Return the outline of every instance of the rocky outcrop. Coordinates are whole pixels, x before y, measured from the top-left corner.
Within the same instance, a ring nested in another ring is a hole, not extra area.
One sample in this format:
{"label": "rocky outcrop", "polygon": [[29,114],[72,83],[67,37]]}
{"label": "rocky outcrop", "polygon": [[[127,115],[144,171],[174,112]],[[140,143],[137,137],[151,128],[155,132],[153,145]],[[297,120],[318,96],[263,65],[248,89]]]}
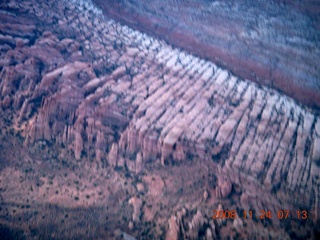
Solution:
{"label": "rocky outcrop", "polygon": [[[1,29],[0,91],[1,123],[5,127],[2,134],[6,136],[13,132],[22,139],[25,148],[35,152],[39,148],[52,150],[57,165],[59,161],[88,171],[79,175],[84,178],[88,176],[90,185],[98,186],[108,193],[103,206],[113,203],[112,210],[123,214],[128,222],[124,226],[138,235],[144,233],[142,226],[153,221],[159,223],[159,227],[150,227],[149,238],[190,239],[210,239],[221,237],[233,227],[240,236],[246,236],[242,220],[211,219],[212,209],[246,211],[252,210],[259,213],[262,209],[270,209],[275,213],[281,209],[307,209],[311,220],[305,224],[309,231],[319,219],[320,118],[317,112],[302,105],[279,92],[241,78],[209,61],[197,57],[104,17],[99,10],[86,2],[51,1],[57,7],[53,11],[47,1],[28,4],[24,1],[12,0],[1,4]],[[283,227],[278,218],[272,220],[272,228]],[[92,182],[98,168],[104,179]],[[269,236],[267,231],[250,235],[257,238]],[[100,188],[97,194],[87,195],[88,199],[95,198],[101,200]],[[252,221],[247,224],[263,228],[261,224]],[[289,227],[279,233],[289,235]],[[39,162],[45,162],[38,153]],[[306,232],[299,228],[297,232]],[[17,20],[12,16],[19,15]]]}
{"label": "rocky outcrop", "polygon": [[232,184],[229,179],[224,179],[223,176],[219,176],[218,183],[218,187],[216,189],[216,196],[219,198],[227,198],[230,194],[232,191]]}
{"label": "rocky outcrop", "polygon": [[165,238],[169,240],[186,239],[203,239],[207,240],[216,239],[215,226],[213,220],[209,220],[203,217],[200,211],[198,211],[194,214],[189,222],[186,219],[188,215],[190,215],[186,209],[182,209],[170,218],[168,222],[169,226],[167,234]]}
{"label": "rocky outcrop", "polygon": [[319,108],[320,102],[319,69],[317,65],[319,58],[318,34],[320,23],[318,15],[319,5],[317,1],[312,0],[301,2],[288,0],[276,1],[256,1],[240,0],[236,2],[229,0],[201,1],[187,1],[177,0],[173,1],[169,0],[169,4],[157,0],[135,3],[128,1],[94,0],[103,10],[104,14],[129,26],[138,29],[203,58],[208,59],[216,64],[226,67],[238,76],[248,79],[272,88],[278,89],[291,97],[311,106]]}
{"label": "rocky outcrop", "polygon": [[141,209],[142,205],[142,200],[135,196],[133,197],[129,200],[129,204],[133,206],[133,211],[132,218],[133,222],[140,222]]}

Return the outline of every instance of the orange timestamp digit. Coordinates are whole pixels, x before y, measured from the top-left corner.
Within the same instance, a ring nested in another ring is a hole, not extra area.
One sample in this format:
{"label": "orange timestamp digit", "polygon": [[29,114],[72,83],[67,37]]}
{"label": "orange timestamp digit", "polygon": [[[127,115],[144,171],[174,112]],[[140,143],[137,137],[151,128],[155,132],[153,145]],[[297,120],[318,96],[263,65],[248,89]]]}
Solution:
{"label": "orange timestamp digit", "polygon": [[253,217],[253,213],[252,211],[248,211],[248,212],[244,210],[242,213],[242,215],[240,214],[238,215],[236,211],[237,210],[213,210],[213,214],[212,218],[215,219],[227,219],[244,218],[244,219],[248,218],[252,219]]}
{"label": "orange timestamp digit", "polygon": [[237,214],[235,210],[224,210],[226,211],[222,210],[213,210],[213,214],[212,218],[215,219],[233,219],[237,218]]}
{"label": "orange timestamp digit", "polygon": [[287,219],[289,217],[290,211],[288,210],[279,210],[277,214],[278,219]]}
{"label": "orange timestamp digit", "polygon": [[305,210],[301,210],[303,211],[297,211],[297,215],[298,219],[303,219],[304,220],[308,219],[308,212]]}
{"label": "orange timestamp digit", "polygon": [[[247,212],[245,209],[243,212],[243,218],[246,219],[247,217]],[[249,218],[253,219],[252,218],[252,211],[248,211]]]}
{"label": "orange timestamp digit", "polygon": [[260,214],[261,212],[260,219],[267,219],[265,218],[271,219],[272,218],[272,214],[270,210],[264,211],[266,210],[262,210],[261,209]]}
{"label": "orange timestamp digit", "polygon": [[[235,210],[213,210],[213,214],[212,218],[215,219],[236,219],[234,218],[252,219],[253,217],[253,211],[246,211],[244,210],[241,215],[240,213],[239,216]],[[308,212],[305,210],[299,210],[295,212],[291,212],[288,210],[279,210],[279,211],[275,213],[275,215],[278,219],[282,220],[283,219],[292,219],[296,218],[304,220],[308,220]],[[259,219],[263,220],[268,219],[272,219],[273,215],[271,211],[269,210],[261,210],[260,213]]]}
{"label": "orange timestamp digit", "polygon": [[[294,212],[290,212],[289,210],[280,210],[277,212],[277,216],[279,220],[283,219],[294,218]],[[308,218],[308,212],[305,210],[301,210],[296,211],[296,216],[298,219],[307,220]],[[262,210],[261,209],[260,214],[261,212],[260,219],[270,219],[272,218],[272,214],[270,210],[264,211],[266,210]]]}

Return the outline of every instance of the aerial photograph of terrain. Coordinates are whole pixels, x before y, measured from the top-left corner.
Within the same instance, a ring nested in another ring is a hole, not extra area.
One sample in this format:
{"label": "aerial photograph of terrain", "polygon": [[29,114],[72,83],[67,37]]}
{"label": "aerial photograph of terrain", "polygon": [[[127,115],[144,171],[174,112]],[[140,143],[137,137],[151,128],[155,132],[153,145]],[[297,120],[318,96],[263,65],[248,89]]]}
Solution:
{"label": "aerial photograph of terrain", "polygon": [[168,240],[255,239],[320,239],[320,0],[65,0],[0,0],[0,240],[15,239],[68,239],[108,239],[125,240],[158,239]]}

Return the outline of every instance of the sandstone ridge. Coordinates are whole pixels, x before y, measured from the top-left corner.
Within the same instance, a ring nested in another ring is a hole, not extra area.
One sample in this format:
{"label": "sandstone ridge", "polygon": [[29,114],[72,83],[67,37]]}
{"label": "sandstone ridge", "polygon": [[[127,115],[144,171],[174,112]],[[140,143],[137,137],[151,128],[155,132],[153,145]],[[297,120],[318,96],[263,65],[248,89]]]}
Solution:
{"label": "sandstone ridge", "polygon": [[[71,175],[80,172],[76,182],[94,177],[98,179],[83,201],[75,205],[80,208],[101,207],[113,204],[115,212],[124,213],[113,217],[126,225],[125,229],[140,237],[145,231],[152,237],[203,239],[224,238],[231,228],[235,235],[256,237],[277,236],[289,237],[292,231],[302,237],[311,236],[319,219],[320,176],[320,118],[316,112],[273,89],[268,88],[239,77],[209,61],[204,60],[116,22],[103,16],[100,10],[87,2],[49,1],[58,7],[53,11],[47,1],[30,4],[26,1],[11,0],[0,4],[2,22],[0,26],[0,96],[2,135],[11,137],[12,132],[19,137],[30,153],[51,149],[52,155],[37,156],[38,162],[30,160],[28,153],[23,159],[40,166],[48,164],[44,159],[50,158],[54,162],[65,161],[76,169]],[[211,220],[213,208],[220,209],[234,209],[240,212],[251,209],[259,213],[263,209],[269,209],[276,213],[281,209],[295,210],[308,209],[309,220],[300,229],[298,220],[286,225],[276,218],[263,222],[248,221],[248,228],[241,218],[230,221]],[[44,205],[48,203],[67,208],[73,208],[65,194],[61,197],[50,193],[34,201]],[[18,173],[10,168],[2,167],[3,181],[10,186],[10,176]],[[66,184],[63,179],[51,182],[56,187]],[[10,203],[16,196],[10,195],[5,200]],[[99,174],[107,179],[105,183],[99,178]],[[68,191],[78,193],[68,185]],[[141,223],[149,224],[147,231]],[[120,236],[113,232],[106,236]],[[103,191],[107,192],[106,197],[101,197]],[[162,227],[154,227],[152,221]],[[116,199],[123,201],[121,206]],[[248,233],[253,225],[255,229]]]}

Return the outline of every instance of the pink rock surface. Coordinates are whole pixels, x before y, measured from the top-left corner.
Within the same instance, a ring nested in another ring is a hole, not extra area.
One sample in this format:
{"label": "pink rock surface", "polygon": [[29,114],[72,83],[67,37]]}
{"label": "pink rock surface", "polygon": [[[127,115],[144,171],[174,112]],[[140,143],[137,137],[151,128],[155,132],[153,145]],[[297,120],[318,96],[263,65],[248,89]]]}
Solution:
{"label": "pink rock surface", "polygon": [[[294,236],[302,238],[316,238],[319,220],[319,157],[320,121],[318,113],[276,90],[246,80],[214,63],[171,46],[163,41],[137,31],[105,17],[94,5],[79,1],[10,1],[0,3],[1,32],[0,91],[0,224],[8,234],[25,234],[31,238],[82,239],[122,239],[122,231],[140,239],[205,239],[235,237],[257,239],[274,237],[284,239]],[[296,219],[285,223],[275,216],[280,209],[288,209],[293,213],[306,208],[308,220]],[[213,210],[235,210],[239,216],[254,211],[253,219],[212,219]],[[266,221],[259,219],[260,210],[271,210],[274,217]]]}
{"label": "pink rock surface", "polygon": [[237,2],[229,1],[197,1],[170,1],[169,5],[157,0],[151,1],[141,1],[135,4],[129,1],[106,1],[94,0],[103,10],[106,15],[123,23],[164,40],[175,46],[186,50],[203,58],[208,59],[219,65],[226,67],[239,76],[279,90],[299,101],[312,107],[319,108],[320,97],[319,76],[319,69],[317,65],[319,61],[319,49],[317,42],[319,38],[318,31],[320,24],[318,13],[320,8],[318,2],[313,0],[301,3],[290,1],[254,1],[242,0]]}

